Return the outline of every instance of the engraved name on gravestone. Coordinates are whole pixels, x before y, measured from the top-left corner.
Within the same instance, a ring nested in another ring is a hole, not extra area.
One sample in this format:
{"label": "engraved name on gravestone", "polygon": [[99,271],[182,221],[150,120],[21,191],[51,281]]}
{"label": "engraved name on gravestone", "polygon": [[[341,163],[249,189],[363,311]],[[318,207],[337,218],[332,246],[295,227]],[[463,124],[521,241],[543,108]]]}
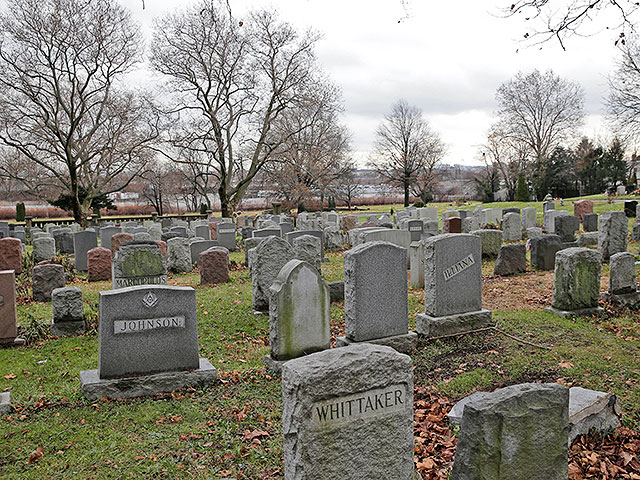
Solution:
{"label": "engraved name on gravestone", "polygon": [[122,288],[140,285],[167,285],[167,266],[166,261],[157,244],[153,242],[141,242],[139,243],[130,243],[122,246],[117,252],[112,264],[112,289]]}

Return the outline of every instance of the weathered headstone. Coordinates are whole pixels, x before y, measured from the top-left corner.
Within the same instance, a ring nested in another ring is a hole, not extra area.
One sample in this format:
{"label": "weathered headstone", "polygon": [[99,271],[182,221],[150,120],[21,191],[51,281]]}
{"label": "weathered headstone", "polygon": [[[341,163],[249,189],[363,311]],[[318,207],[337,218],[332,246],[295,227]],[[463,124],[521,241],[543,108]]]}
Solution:
{"label": "weathered headstone", "polygon": [[411,235],[411,242],[416,242],[420,240],[424,229],[424,223],[420,220],[408,220],[407,225],[408,229]]}
{"label": "weathered headstone", "polygon": [[236,235],[236,231],[234,223],[219,223],[217,229],[217,240],[221,246],[226,247],[229,251],[233,251],[237,250]]}
{"label": "weathered headstone", "polygon": [[635,256],[628,252],[622,252],[614,254],[610,258],[610,263],[609,286],[608,291],[604,296],[605,299],[614,305],[618,306],[636,308],[640,305],[640,292],[637,291],[636,278]]}
{"label": "weathered headstone", "polygon": [[571,214],[567,211],[563,210],[548,210],[544,212],[543,221],[543,227],[545,232],[552,234],[555,232],[555,221],[558,217],[563,216],[568,216]]}
{"label": "weathered headstone", "polygon": [[344,238],[338,226],[329,226],[324,229],[324,240],[325,248],[330,251],[341,250],[344,246]]}
{"label": "weathered headstone", "polygon": [[14,270],[17,276],[22,272],[22,241],[16,238],[2,238],[0,241],[0,271],[10,270]]}
{"label": "weathered headstone", "polygon": [[133,241],[133,235],[126,233],[116,233],[111,236],[111,247],[112,255],[115,256],[121,246],[125,244]]}
{"label": "weathered headstone", "polygon": [[280,271],[270,288],[270,354],[264,357],[263,362],[270,371],[280,375],[284,362],[299,357],[330,348],[329,291],[318,270],[306,262],[296,259],[287,263]]}
{"label": "weathered headstone", "polygon": [[265,228],[267,229],[262,229],[254,230],[252,234],[252,238],[265,238],[271,236],[276,236],[280,237],[281,236],[281,232],[279,228]]}
{"label": "weathered headstone", "polygon": [[[284,480],[324,480],[347,479],[414,480],[413,393],[413,365],[410,357],[380,345],[363,344],[342,348],[326,350],[286,362],[282,372],[284,451]],[[357,445],[357,455],[353,454]]]}
{"label": "weathered headstone", "polygon": [[390,346],[401,352],[409,352],[414,351],[418,336],[413,332],[409,332],[408,325],[407,251],[403,248],[386,242],[368,242],[344,253],[345,308],[345,324],[346,336],[336,339],[336,346],[343,346],[358,342],[367,342]]}
{"label": "weathered headstone", "polygon": [[17,336],[16,300],[15,285],[15,272],[11,270],[0,271],[0,345],[5,346],[15,346],[24,345],[25,340]]}
{"label": "weathered headstone", "polygon": [[543,213],[550,210],[555,210],[555,203],[552,201],[544,201],[543,204]]}
{"label": "weathered headstone", "polygon": [[592,213],[588,214],[584,214],[583,219],[583,226],[585,232],[594,232],[598,231],[598,214]]}
{"label": "weathered headstone", "polygon": [[308,235],[303,235],[293,239],[293,247],[295,258],[308,263],[318,270],[320,273],[322,264],[321,240],[314,236]]}
{"label": "weathered headstone", "polygon": [[419,334],[433,337],[460,333],[486,327],[491,324],[491,312],[482,308],[481,272],[482,254],[481,240],[477,235],[463,234],[449,234],[434,237],[424,240],[425,314],[417,314],[417,330]]}
{"label": "weathered headstone", "polygon": [[181,237],[175,237],[167,240],[168,270],[174,273],[180,273],[191,272],[193,268],[191,257],[190,245],[188,239]]}
{"label": "weathered headstone", "polygon": [[507,276],[526,272],[526,249],[525,244],[521,243],[517,244],[502,245],[494,267],[494,275]]}
{"label": "weathered headstone", "polygon": [[574,216],[578,218],[582,223],[584,220],[584,215],[593,213],[593,201],[586,199],[582,199],[584,200],[579,200],[574,203]]}
{"label": "weathered headstone", "polygon": [[530,383],[510,386],[482,396],[479,400],[467,402],[464,409],[451,480],[566,480],[568,476],[569,389],[563,385]]}
{"label": "weathered headstone", "polygon": [[63,228],[61,229],[57,229],[52,232],[56,247],[56,251],[61,254],[71,254],[74,252],[73,241],[73,231],[69,228]]}
{"label": "weathered headstone", "polygon": [[84,230],[73,234],[74,250],[75,266],[76,270],[85,271],[88,269],[87,262],[87,255],[88,251],[98,246],[98,237],[96,231]]}
{"label": "weathered headstone", "polygon": [[252,281],[253,309],[257,312],[267,312],[269,308],[270,287],[280,271],[290,260],[294,259],[294,251],[292,246],[286,241],[278,237],[271,237],[262,241],[255,249],[255,257],[250,259],[250,265]]}
{"label": "weathered headstone", "polygon": [[111,276],[112,270],[111,265],[112,255],[111,250],[101,247],[90,249],[87,253],[88,282],[111,280]]}
{"label": "weathered headstone", "polygon": [[218,240],[201,240],[192,242],[189,246],[192,264],[198,264],[200,255],[203,252],[211,248],[216,247],[220,245]]}
{"label": "weathered headstone", "polygon": [[627,217],[621,212],[614,212],[610,211],[603,213],[600,217],[598,249],[602,256],[602,261],[608,261],[610,256],[616,253],[627,251],[628,237],[628,224]]}
{"label": "weathered headstone", "polygon": [[194,228],[195,237],[199,237],[203,238],[206,240],[210,240],[210,232],[209,225],[199,225]]}
{"label": "weathered headstone", "polygon": [[34,263],[36,264],[43,261],[51,260],[55,255],[55,242],[53,238],[49,237],[40,237],[42,238],[37,238],[32,241],[33,249],[33,253]]}
{"label": "weathered headstone", "polygon": [[580,226],[580,222],[578,218],[574,216],[568,215],[557,217],[554,222],[554,233],[560,237],[563,243],[568,243],[575,242],[575,233],[579,230]]}
{"label": "weathered headstone", "polygon": [[479,229],[480,225],[478,220],[475,216],[471,216],[466,218],[462,219],[462,233],[470,233],[474,231]]}
{"label": "weathered headstone", "polygon": [[531,266],[535,269],[548,271],[554,269],[555,263],[556,253],[564,248],[563,247],[561,238],[557,235],[541,235],[530,239]]}
{"label": "weathered headstone", "polygon": [[112,264],[112,288],[117,289],[142,285],[167,285],[167,263],[165,259],[162,255],[158,246],[153,242],[143,242],[141,243],[131,243],[121,246],[114,258]]}
{"label": "weathered headstone", "polygon": [[52,302],[53,316],[52,323],[50,328],[53,335],[60,336],[70,336],[84,333],[85,326],[82,293],[81,289],[77,287],[65,287],[54,289],[51,294]]}
{"label": "weathered headstone", "polygon": [[521,219],[519,214],[514,212],[509,212],[503,215],[502,226],[503,238],[504,242],[514,242],[522,240],[522,230]]}
{"label": "weathered headstone", "polygon": [[526,229],[525,233],[525,237],[526,239],[530,239],[538,236],[542,236],[543,234],[542,228],[538,227],[531,227]]}
{"label": "weathered headstone", "polygon": [[224,283],[228,282],[229,278],[229,252],[226,248],[217,246],[208,249],[199,254],[199,265],[202,285],[208,285]]}
{"label": "weathered headstone", "polygon": [[522,210],[522,215],[521,220],[522,226],[522,230],[526,230],[528,228],[536,227],[537,223],[537,211],[535,207],[527,207]]}
{"label": "weathered headstone", "polygon": [[598,305],[600,287],[601,267],[601,258],[597,251],[585,248],[570,248],[559,251],[556,255],[552,307],[547,309],[563,316],[581,316],[598,315],[603,311]]}
{"label": "weathered headstone", "polygon": [[478,236],[481,240],[482,256],[486,258],[495,258],[499,253],[500,248],[503,242],[503,233],[501,230],[487,229],[478,230],[472,231],[471,234]]}
{"label": "weathered headstone", "polygon": [[188,287],[147,285],[100,292],[100,301],[98,370],[80,371],[80,379],[83,392],[88,399],[93,400],[106,396],[110,398],[134,397],[172,391],[178,388],[218,382],[216,372],[207,360],[198,356],[198,338],[195,291]]}
{"label": "weathered headstone", "polygon": [[634,200],[630,200],[632,201],[625,201],[624,204],[624,213],[626,217],[631,218],[635,218],[636,216],[636,208],[638,204],[638,202]]}
{"label": "weathered headstone", "polygon": [[32,276],[32,291],[34,301],[41,302],[47,302],[51,301],[51,293],[56,288],[60,288],[65,286],[65,281],[64,268],[58,264],[46,264],[33,267]]}
{"label": "weathered headstone", "polygon": [[580,235],[576,241],[576,245],[580,247],[593,246],[597,246],[598,244],[599,236],[598,232],[585,232]]}

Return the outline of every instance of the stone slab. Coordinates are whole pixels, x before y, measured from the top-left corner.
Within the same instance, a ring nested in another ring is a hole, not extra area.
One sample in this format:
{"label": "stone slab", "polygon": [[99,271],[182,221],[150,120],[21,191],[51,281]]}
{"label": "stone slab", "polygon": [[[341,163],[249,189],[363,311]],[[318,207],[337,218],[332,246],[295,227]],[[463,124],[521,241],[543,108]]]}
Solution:
{"label": "stone slab", "polygon": [[492,326],[493,326],[491,319],[492,315],[490,310],[483,310],[439,317],[434,317],[424,314],[418,314],[416,317],[416,330],[419,335],[423,335],[427,337],[436,337],[454,335]]}
{"label": "stone slab", "polygon": [[80,335],[84,334],[86,330],[85,323],[84,321],[69,321],[65,322],[53,322],[50,326],[50,331],[52,335],[60,337],[64,337]]}
{"label": "stone slab", "polygon": [[577,317],[589,317],[594,316],[599,317],[605,314],[604,309],[600,307],[580,309],[570,311],[557,309],[553,307],[546,307],[545,311],[551,312],[566,318]]}
{"label": "stone slab", "polygon": [[195,387],[214,384],[219,381],[216,370],[206,358],[200,358],[198,368],[188,371],[170,372],[111,379],[101,379],[98,374],[98,370],[88,370],[80,372],[80,382],[83,393],[88,400],[93,401],[105,397],[113,399],[152,396],[158,393],[167,392],[186,387]]}
{"label": "stone slab", "polygon": [[377,345],[388,346],[401,353],[408,354],[412,353],[415,349],[417,344],[418,336],[415,332],[410,331],[406,334],[393,336],[389,337],[372,339],[365,342],[356,342],[351,340],[345,336],[337,337],[336,340],[336,347],[346,347],[350,345],[355,345],[361,343],[368,343]]}
{"label": "stone slab", "polygon": [[0,392],[0,414],[6,414],[10,412],[12,408],[11,405],[11,393],[9,392]]}

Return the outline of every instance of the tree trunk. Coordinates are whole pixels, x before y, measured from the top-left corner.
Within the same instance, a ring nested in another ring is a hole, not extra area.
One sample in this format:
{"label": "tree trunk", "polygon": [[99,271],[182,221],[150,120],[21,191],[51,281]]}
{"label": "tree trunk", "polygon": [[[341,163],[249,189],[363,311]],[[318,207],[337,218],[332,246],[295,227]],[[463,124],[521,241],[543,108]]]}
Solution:
{"label": "tree trunk", "polygon": [[86,215],[83,215],[83,210],[80,200],[79,202],[78,189],[77,173],[74,169],[70,169],[69,173],[70,177],[70,191],[72,199],[72,210],[74,219],[84,230],[87,226],[87,222]]}
{"label": "tree trunk", "polygon": [[233,206],[230,200],[227,195],[226,188],[223,181],[218,190],[221,206],[221,216],[227,218],[232,218]]}
{"label": "tree trunk", "polygon": [[409,205],[409,183],[408,181],[404,181],[403,183],[404,193],[404,207],[408,207]]}

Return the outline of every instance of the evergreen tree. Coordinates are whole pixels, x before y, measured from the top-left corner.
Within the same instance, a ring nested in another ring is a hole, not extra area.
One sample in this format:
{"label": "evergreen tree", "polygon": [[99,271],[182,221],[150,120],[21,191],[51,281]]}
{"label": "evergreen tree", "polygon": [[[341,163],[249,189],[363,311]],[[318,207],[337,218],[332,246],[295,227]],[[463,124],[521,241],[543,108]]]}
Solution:
{"label": "evergreen tree", "polygon": [[516,188],[515,201],[525,202],[529,201],[530,197],[528,187],[524,175],[520,172],[518,179]]}

